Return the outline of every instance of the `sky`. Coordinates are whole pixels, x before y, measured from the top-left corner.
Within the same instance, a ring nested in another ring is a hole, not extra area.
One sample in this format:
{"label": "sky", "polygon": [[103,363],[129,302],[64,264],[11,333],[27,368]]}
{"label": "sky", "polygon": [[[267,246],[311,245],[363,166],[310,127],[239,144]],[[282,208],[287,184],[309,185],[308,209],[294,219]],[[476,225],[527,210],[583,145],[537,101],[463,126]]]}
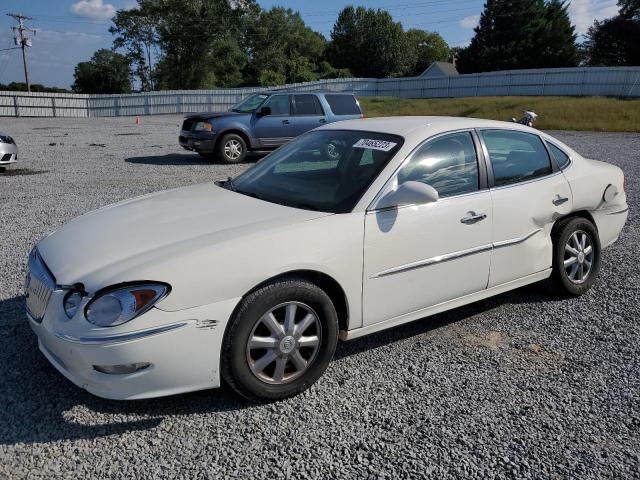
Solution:
{"label": "sky", "polygon": [[[1,50],[14,47],[11,27],[16,22],[5,13],[18,13],[35,18],[26,24],[36,30],[32,47],[27,49],[28,61],[31,82],[52,86],[67,88],[73,83],[73,71],[78,62],[88,60],[98,48],[111,48],[112,36],[109,32],[110,19],[118,9],[133,8],[138,3],[134,0],[1,0],[0,13],[0,83],[9,83],[13,81],[25,81],[20,50]],[[406,28],[419,28],[440,33],[450,46],[466,46],[471,38],[483,7],[484,0],[380,0],[358,1],[332,0],[315,1],[291,0],[259,0],[260,5],[267,9],[273,6],[283,6],[300,12],[307,25],[329,38],[331,29],[340,10],[348,5],[387,9]],[[569,12],[578,34],[584,34],[594,20],[614,16],[617,12],[616,0],[571,0]]]}

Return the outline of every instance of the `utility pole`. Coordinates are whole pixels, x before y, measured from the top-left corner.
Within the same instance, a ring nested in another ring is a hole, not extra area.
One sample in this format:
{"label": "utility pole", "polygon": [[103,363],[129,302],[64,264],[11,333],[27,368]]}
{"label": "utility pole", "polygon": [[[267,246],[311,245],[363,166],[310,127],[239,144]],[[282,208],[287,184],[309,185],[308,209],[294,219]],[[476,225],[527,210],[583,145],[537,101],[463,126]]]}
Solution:
{"label": "utility pole", "polygon": [[15,34],[14,38],[15,44],[21,47],[22,51],[25,80],[28,92],[31,92],[28,72],[27,61],[26,47],[31,47],[32,45],[31,38],[24,32],[32,32],[34,36],[37,31],[27,27],[24,23],[25,20],[33,20],[33,18],[19,14],[11,13],[6,14],[13,18],[18,22],[18,26],[11,27]]}

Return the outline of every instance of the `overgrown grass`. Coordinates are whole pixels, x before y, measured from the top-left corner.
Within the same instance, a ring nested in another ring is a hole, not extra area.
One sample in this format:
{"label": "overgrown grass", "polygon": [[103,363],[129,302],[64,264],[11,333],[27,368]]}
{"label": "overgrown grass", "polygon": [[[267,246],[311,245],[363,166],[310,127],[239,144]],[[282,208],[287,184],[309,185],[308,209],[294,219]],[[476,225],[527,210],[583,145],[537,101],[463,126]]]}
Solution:
{"label": "overgrown grass", "polygon": [[405,99],[378,97],[359,99],[366,117],[413,115],[457,116],[501,120],[508,120],[513,117],[520,118],[523,110],[534,110],[539,116],[535,124],[536,128],[551,130],[572,130],[640,132],[640,99],[623,99],[603,97],[544,97],[515,96],[511,97],[473,97],[442,99]]}

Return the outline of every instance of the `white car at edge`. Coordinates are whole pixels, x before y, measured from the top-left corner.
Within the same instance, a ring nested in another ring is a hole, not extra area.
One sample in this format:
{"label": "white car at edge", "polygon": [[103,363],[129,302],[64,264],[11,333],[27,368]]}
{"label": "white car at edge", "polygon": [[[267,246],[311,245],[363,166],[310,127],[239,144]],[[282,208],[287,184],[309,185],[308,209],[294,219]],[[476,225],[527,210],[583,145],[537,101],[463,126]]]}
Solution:
{"label": "white car at edge", "polygon": [[28,320],[38,338],[40,350],[65,377],[97,396],[116,399],[140,399],[220,386],[222,377],[238,392],[249,399],[277,399],[294,395],[309,387],[321,376],[333,356],[338,339],[347,340],[418,319],[550,277],[560,294],[580,295],[593,285],[599,270],[602,249],[616,241],[628,217],[623,172],[616,166],[585,158],[547,134],[518,124],[463,118],[401,117],[345,121],[324,126],[300,137],[270,155],[234,179],[218,184],[208,183],[142,196],[85,214],[40,241],[30,254],[26,286]]}

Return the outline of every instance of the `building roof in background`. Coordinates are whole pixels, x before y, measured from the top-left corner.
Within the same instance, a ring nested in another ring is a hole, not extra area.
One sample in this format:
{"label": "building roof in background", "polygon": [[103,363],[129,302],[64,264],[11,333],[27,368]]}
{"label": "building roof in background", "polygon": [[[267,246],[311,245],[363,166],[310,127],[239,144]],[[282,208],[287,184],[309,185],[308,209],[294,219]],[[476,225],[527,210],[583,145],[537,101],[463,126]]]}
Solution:
{"label": "building roof in background", "polygon": [[419,77],[430,77],[449,76],[453,76],[460,75],[453,63],[443,62],[433,62]]}

